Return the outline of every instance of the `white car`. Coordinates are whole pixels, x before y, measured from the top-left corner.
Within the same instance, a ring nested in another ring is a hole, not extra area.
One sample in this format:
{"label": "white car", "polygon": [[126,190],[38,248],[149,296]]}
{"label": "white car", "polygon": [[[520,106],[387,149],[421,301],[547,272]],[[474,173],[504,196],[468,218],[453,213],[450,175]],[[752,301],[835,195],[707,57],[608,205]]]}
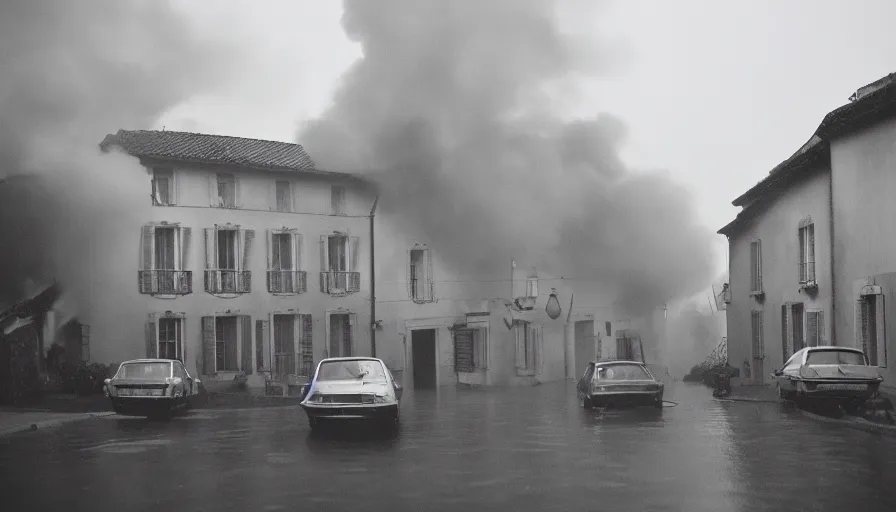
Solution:
{"label": "white car", "polygon": [[866,357],[861,350],[846,347],[832,346],[805,347],[791,356],[781,369],[774,371],[773,376],[776,381],[779,398],[797,402],[823,402],[834,403],[844,406],[847,410],[854,409],[876,394],[883,379],[877,366],[868,365]]}
{"label": "white car", "polygon": [[312,378],[302,391],[303,399],[300,405],[306,413],[312,430],[316,429],[323,420],[351,421],[356,420],[372,421],[382,425],[397,426],[399,419],[399,404],[403,389],[394,379],[386,364],[380,359],[368,357],[325,358],[319,362]]}

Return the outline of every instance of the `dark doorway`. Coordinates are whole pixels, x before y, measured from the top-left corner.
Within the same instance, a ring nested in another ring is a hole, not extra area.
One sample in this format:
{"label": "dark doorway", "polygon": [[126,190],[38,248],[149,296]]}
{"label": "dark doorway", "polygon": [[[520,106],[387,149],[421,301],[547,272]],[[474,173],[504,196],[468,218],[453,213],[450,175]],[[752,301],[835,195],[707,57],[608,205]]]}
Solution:
{"label": "dark doorway", "polygon": [[582,373],[590,361],[594,359],[595,353],[595,344],[594,321],[577,321],[575,324],[575,368],[571,375],[578,375]]}
{"label": "dark doorway", "polygon": [[436,356],[435,329],[420,329],[418,330],[412,330],[412,354],[413,376],[413,387],[416,389],[431,388],[435,388],[437,384],[436,377]]}

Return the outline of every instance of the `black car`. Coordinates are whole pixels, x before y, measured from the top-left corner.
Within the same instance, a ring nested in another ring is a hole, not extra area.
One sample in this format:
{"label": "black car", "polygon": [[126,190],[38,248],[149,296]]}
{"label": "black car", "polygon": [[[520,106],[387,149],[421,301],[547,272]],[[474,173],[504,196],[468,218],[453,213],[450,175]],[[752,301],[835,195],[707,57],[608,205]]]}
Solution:
{"label": "black car", "polygon": [[605,361],[589,363],[583,376],[577,384],[577,395],[583,402],[585,408],[616,406],[652,406],[658,408],[663,407],[664,384],[656,379],[651,373],[644,363],[633,361]]}

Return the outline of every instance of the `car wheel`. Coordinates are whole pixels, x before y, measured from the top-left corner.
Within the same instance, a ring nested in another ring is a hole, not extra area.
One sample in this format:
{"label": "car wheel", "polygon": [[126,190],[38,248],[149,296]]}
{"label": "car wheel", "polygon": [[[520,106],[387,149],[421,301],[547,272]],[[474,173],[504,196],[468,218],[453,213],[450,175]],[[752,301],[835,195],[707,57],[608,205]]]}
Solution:
{"label": "car wheel", "polygon": [[589,410],[593,409],[594,405],[590,397],[586,396],[583,399],[583,405],[584,409]]}

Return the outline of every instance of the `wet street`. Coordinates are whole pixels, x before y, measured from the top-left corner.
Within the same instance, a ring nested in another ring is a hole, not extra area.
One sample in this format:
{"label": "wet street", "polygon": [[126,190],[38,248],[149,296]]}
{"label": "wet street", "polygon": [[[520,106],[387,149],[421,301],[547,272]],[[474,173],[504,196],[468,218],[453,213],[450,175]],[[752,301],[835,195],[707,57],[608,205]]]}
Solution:
{"label": "wet street", "polygon": [[574,396],[573,384],[557,383],[528,388],[489,390],[453,389],[404,393],[401,432],[395,437],[363,436],[352,430],[312,437],[302,411],[294,407],[231,411],[196,411],[166,423],[112,416],[0,439],[1,492],[6,510],[185,511],[365,510],[370,511],[496,510],[733,511],[896,511],[896,439],[818,422],[773,403],[716,402],[706,387],[676,383],[667,388],[666,398],[680,403],[675,407],[607,412],[585,411]]}

